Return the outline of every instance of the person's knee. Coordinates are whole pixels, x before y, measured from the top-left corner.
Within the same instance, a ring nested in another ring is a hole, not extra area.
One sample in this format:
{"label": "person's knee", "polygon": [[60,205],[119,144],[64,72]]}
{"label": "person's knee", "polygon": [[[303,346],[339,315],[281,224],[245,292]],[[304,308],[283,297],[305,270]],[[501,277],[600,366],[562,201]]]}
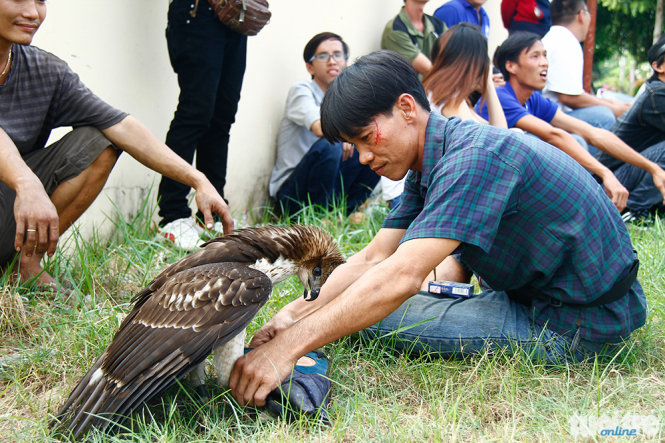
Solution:
{"label": "person's knee", "polygon": [[89,186],[99,182],[105,183],[117,161],[120,154],[120,152],[114,147],[110,145],[104,149],[94,161],[90,165],[86,170],[87,182]]}
{"label": "person's knee", "polygon": [[322,162],[330,162],[336,165],[340,163],[342,158],[343,154],[341,143],[332,143],[324,138],[320,138],[314,143],[310,149],[310,152],[315,155],[317,155]]}

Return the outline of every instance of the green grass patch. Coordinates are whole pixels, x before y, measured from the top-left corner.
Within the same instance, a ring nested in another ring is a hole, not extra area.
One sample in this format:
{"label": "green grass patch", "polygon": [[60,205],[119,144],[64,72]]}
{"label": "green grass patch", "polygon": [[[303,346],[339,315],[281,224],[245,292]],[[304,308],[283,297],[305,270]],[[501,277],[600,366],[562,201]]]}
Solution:
{"label": "green grass patch", "polygon": [[[498,352],[453,360],[403,355],[378,340],[362,341],[346,337],[324,348],[331,358],[332,400],[330,411],[331,426],[322,426],[302,419],[291,422],[238,406],[225,388],[211,386],[211,401],[204,406],[191,398],[186,383],[169,391],[138,413],[112,438],[92,433],[90,441],[320,441],[572,441],[569,419],[576,414],[655,415],[662,424],[653,441],[665,439],[665,327],[662,322],[665,302],[665,226],[659,218],[652,227],[628,227],[641,259],[640,278],[649,302],[647,322],[613,361],[551,367],[535,363],[519,353]],[[0,434],[3,441],[50,441],[54,439],[47,424],[76,383],[111,340],[119,324],[131,308],[130,298],[167,265],[178,260],[185,254],[155,239],[154,208],[146,204],[133,219],[116,216],[114,233],[103,238],[96,234],[85,240],[76,232],[70,237],[66,255],[59,252],[47,264],[47,271],[73,283],[79,307],[50,294],[35,293],[4,275],[0,281]],[[323,211],[309,207],[292,217],[277,219],[268,210],[250,214],[253,225],[274,221],[279,224],[300,223],[319,225],[331,233],[348,256],[361,249],[379,228],[387,210],[380,206],[368,209],[368,216],[362,224],[351,224],[341,210]],[[290,300],[302,295],[300,284],[294,277],[275,288],[275,294],[250,325],[249,337]],[[621,441],[644,441],[644,437],[621,437]],[[583,441],[608,440],[600,435]]]}

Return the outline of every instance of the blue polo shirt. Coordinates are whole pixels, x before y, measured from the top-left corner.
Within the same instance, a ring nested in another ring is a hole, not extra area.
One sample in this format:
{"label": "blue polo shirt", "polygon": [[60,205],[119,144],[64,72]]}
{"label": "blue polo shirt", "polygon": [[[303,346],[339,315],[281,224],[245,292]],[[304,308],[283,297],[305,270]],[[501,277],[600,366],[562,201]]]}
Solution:
{"label": "blue polo shirt", "polygon": [[[505,115],[508,127],[512,129],[522,117],[531,114],[549,123],[554,117],[558,108],[558,105],[542,95],[539,91],[535,91],[529,98],[524,105],[519,102],[513,89],[508,81],[505,85],[496,89],[497,94]],[[488,112],[486,104],[483,100],[479,100],[475,108],[477,113],[488,120]],[[480,107],[481,101],[484,105]]]}
{"label": "blue polo shirt", "polygon": [[597,342],[617,342],[645,323],[646,301],[640,284],[636,280],[627,296],[603,306],[587,308],[571,305],[590,303],[609,290],[615,282],[627,275],[633,262],[633,246],[620,215],[601,187],[592,176],[568,155],[539,139],[503,129],[454,118],[448,119],[432,112],[429,119],[424,145],[422,171],[409,171],[400,203],[385,219],[384,228],[407,229],[402,241],[418,238],[450,238],[460,241],[461,260],[496,291],[509,291],[521,288],[533,288],[567,304],[557,308],[538,298],[531,300],[535,322],[562,334],[574,332],[578,324],[581,338]]}
{"label": "blue polo shirt", "polygon": [[480,22],[478,16],[478,12],[467,0],[451,0],[438,8],[433,15],[443,21],[449,28],[461,22],[469,23],[477,26],[485,38],[489,39],[490,18],[483,7],[480,8]]}

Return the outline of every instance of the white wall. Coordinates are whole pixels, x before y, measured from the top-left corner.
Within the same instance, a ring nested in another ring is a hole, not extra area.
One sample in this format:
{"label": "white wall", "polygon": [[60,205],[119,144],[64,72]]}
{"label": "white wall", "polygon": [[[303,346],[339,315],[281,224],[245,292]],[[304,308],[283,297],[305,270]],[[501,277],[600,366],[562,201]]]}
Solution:
{"label": "white wall", "polygon": [[[293,82],[308,77],[302,58],[303,47],[312,35],[322,31],[331,31],[342,35],[351,48],[351,60],[379,48],[381,32],[387,21],[397,13],[403,2],[399,0],[271,0],[272,21],[258,35],[249,38],[247,65],[239,108],[231,133],[226,195],[236,216],[249,207],[265,200],[268,179],[274,162],[276,133],[282,113],[287,91]],[[111,104],[132,114],[148,126],[160,139],[164,138],[177,103],[178,89],[175,75],[170,67],[164,34],[168,0],[60,0],[48,3],[48,16],[34,40],[34,44],[63,58],[95,93]],[[103,219],[105,214],[113,215],[111,200],[126,213],[134,213],[152,187],[156,188],[160,177],[127,156],[123,155],[100,197],[82,219],[83,233],[94,224],[103,230],[111,225]],[[489,0],[485,6],[491,18],[490,52],[507,35],[501,23],[499,11],[500,0]],[[444,1],[432,1],[426,6],[426,12],[431,13]],[[60,136],[65,130],[59,130],[53,136]],[[201,7],[207,5],[206,0],[200,0]]]}

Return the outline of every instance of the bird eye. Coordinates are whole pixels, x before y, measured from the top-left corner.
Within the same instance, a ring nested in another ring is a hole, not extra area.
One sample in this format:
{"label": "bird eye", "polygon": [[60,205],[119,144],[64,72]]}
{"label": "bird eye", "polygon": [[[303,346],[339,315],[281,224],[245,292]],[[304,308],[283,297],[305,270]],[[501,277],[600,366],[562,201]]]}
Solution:
{"label": "bird eye", "polygon": [[314,268],[312,275],[315,277],[320,277],[321,275],[321,268],[317,266],[317,267]]}

